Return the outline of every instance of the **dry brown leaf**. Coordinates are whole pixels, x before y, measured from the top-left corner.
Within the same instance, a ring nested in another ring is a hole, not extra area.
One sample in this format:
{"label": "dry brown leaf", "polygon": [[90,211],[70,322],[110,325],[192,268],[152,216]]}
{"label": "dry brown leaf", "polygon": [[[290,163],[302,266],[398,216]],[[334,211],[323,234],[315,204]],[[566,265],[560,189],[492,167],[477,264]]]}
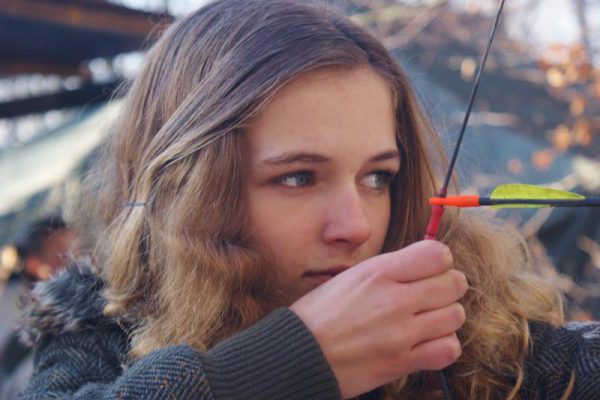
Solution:
{"label": "dry brown leaf", "polygon": [[566,80],[564,75],[562,71],[556,67],[551,67],[546,73],[546,78],[550,86],[554,88],[564,88],[566,85]]}
{"label": "dry brown leaf", "polygon": [[579,66],[579,74],[581,79],[587,81],[592,78],[593,74],[593,66],[586,62],[586,63],[583,64]]}
{"label": "dry brown leaf", "polygon": [[532,163],[535,168],[539,170],[547,170],[551,166],[554,161],[555,157],[555,152],[551,149],[546,149],[542,150],[535,151],[532,155]]}
{"label": "dry brown leaf", "polygon": [[541,71],[545,72],[552,67],[552,65],[548,60],[544,58],[540,58],[538,61],[538,67]]}
{"label": "dry brown leaf", "polygon": [[568,61],[570,57],[570,52],[568,48],[564,45],[559,43],[550,44],[544,52],[544,57],[551,61],[549,62],[554,65],[562,64]]}
{"label": "dry brown leaf", "polygon": [[578,65],[575,64],[571,62],[568,62],[565,67],[564,72],[565,77],[567,81],[571,84],[577,83],[580,78],[579,70]]}
{"label": "dry brown leaf", "polygon": [[477,62],[474,58],[470,57],[465,57],[461,63],[460,70],[461,76],[464,81],[471,81],[473,78],[475,74],[477,67]]}
{"label": "dry brown leaf", "polygon": [[476,1],[469,1],[465,6],[466,12],[473,15],[476,14],[480,13],[481,7],[480,3]]}
{"label": "dry brown leaf", "polygon": [[575,94],[571,100],[570,109],[571,114],[574,116],[581,116],[585,111],[587,107],[587,101],[585,97],[580,94]]}
{"label": "dry brown leaf", "polygon": [[587,52],[585,47],[580,43],[576,43],[571,47],[570,52],[570,58],[573,62],[582,64],[586,62],[587,56]]}
{"label": "dry brown leaf", "polygon": [[512,43],[512,47],[514,51],[519,52],[525,52],[527,48],[526,47],[525,43],[524,43],[520,41],[516,40]]}
{"label": "dry brown leaf", "polygon": [[591,145],[593,139],[592,136],[592,131],[591,126],[588,120],[584,119],[580,119],[576,121],[573,129],[575,136],[575,140],[579,145],[583,146],[587,146]]}
{"label": "dry brown leaf", "polygon": [[572,146],[572,133],[568,126],[562,124],[557,126],[554,130],[552,137],[552,142],[555,149],[559,151],[565,151]]}
{"label": "dry brown leaf", "polygon": [[523,169],[523,165],[521,161],[518,159],[514,158],[510,160],[509,160],[507,164],[507,169],[510,173],[517,174],[521,173]]}

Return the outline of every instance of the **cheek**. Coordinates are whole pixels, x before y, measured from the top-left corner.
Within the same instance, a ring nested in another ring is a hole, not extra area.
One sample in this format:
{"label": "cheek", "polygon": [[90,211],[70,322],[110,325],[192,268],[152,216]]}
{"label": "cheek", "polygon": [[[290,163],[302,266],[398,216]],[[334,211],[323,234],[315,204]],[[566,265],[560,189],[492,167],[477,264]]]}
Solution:
{"label": "cheek", "polygon": [[318,234],[318,229],[313,212],[307,203],[286,201],[288,199],[271,196],[266,193],[255,193],[250,196],[249,212],[252,229],[252,237],[259,247],[265,250],[273,257],[275,262],[284,268],[293,263],[294,255],[302,254]]}
{"label": "cheek", "polygon": [[369,220],[371,221],[372,231],[371,242],[377,253],[381,252],[387,233],[389,227],[391,214],[390,210],[391,204],[389,197],[385,197],[375,204],[371,205],[369,215]]}

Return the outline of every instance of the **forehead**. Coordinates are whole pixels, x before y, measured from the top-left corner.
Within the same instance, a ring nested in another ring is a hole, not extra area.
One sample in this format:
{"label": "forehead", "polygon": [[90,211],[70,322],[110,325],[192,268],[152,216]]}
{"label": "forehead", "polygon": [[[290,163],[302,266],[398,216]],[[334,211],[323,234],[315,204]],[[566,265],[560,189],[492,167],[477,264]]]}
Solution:
{"label": "forehead", "polygon": [[358,151],[369,152],[396,147],[396,126],[394,102],[391,88],[383,78],[369,67],[348,70],[332,69],[319,70],[302,75],[281,88],[266,105],[260,114],[250,125],[246,131],[250,150],[255,156],[268,156],[275,151],[314,151],[315,147],[324,152],[334,150],[338,152],[346,148],[354,154]]}

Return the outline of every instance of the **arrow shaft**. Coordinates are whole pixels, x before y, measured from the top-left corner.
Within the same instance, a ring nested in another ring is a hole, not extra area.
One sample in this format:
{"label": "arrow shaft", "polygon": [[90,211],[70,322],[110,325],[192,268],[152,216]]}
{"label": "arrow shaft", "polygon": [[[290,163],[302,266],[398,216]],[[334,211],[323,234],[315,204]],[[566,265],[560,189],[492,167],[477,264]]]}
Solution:
{"label": "arrow shaft", "polygon": [[492,199],[483,197],[479,199],[480,206],[507,205],[543,205],[551,207],[600,207],[600,198],[589,198],[578,200],[550,199]]}
{"label": "arrow shaft", "polygon": [[485,206],[497,206],[504,205],[508,206],[513,205],[517,206],[526,205],[556,207],[600,207],[600,197],[590,197],[583,199],[550,199],[546,198],[542,199],[495,199],[487,197],[481,197],[473,195],[463,195],[459,196],[433,197],[428,201],[434,208],[439,207],[443,208],[444,206],[466,208]]}

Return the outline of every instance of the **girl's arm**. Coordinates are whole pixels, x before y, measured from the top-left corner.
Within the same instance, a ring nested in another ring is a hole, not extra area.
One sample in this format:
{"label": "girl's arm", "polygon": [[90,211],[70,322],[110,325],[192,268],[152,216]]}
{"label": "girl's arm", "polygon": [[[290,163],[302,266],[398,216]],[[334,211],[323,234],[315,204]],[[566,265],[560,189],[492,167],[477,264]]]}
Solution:
{"label": "girl's arm", "polygon": [[267,398],[272,399],[336,399],[340,397],[337,382],[314,337],[301,320],[290,309],[278,309],[254,326],[222,342],[204,354],[186,345],[171,346],[154,352],[129,365],[127,355],[129,350],[128,337],[115,321],[102,315],[105,302],[101,294],[105,284],[87,268],[72,267],[51,280],[38,285],[33,292],[24,313],[21,333],[26,340],[35,345],[34,373],[21,399],[217,399]]}
{"label": "girl's arm", "polygon": [[206,353],[201,353],[186,345],[171,346],[151,353],[129,366],[122,364],[127,350],[127,338],[117,325],[106,326],[44,338],[36,348],[35,371],[28,388],[23,394],[22,399],[223,399],[267,398],[272,399],[340,399],[337,383],[314,338],[295,314],[287,309],[279,309],[251,328],[221,343]]}

